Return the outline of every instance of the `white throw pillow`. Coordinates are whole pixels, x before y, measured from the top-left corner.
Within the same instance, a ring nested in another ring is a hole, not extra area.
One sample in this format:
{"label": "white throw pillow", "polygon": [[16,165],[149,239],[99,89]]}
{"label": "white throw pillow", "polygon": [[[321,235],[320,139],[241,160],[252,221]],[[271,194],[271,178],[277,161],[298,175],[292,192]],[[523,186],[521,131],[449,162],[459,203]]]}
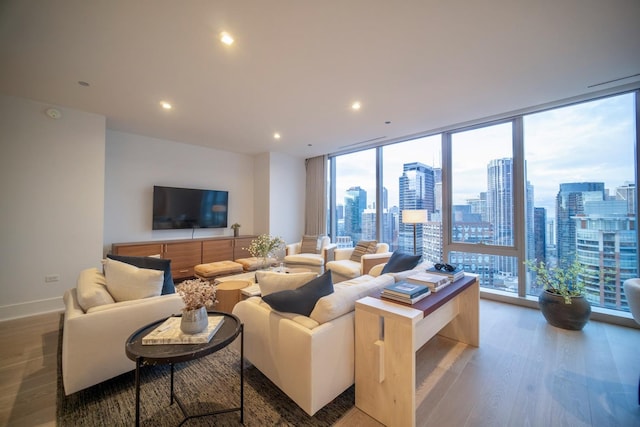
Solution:
{"label": "white throw pillow", "polygon": [[164,272],[159,270],[147,269],[139,268],[129,264],[107,258],[104,262],[104,266],[107,288],[112,297],[119,302],[140,299],[160,295],[161,293],[164,280]]}
{"label": "white throw pillow", "polygon": [[115,302],[113,298],[107,290],[106,285],[105,276],[96,268],[89,268],[80,272],[77,282],[76,291],[79,305],[86,313],[91,307],[96,307],[101,305],[112,304]]}
{"label": "white throw pillow", "polygon": [[317,277],[317,273],[312,272],[294,273],[282,273],[270,271],[258,271],[256,274],[256,279],[260,288],[263,297],[272,293],[284,290],[291,290],[296,289],[307,283]]}

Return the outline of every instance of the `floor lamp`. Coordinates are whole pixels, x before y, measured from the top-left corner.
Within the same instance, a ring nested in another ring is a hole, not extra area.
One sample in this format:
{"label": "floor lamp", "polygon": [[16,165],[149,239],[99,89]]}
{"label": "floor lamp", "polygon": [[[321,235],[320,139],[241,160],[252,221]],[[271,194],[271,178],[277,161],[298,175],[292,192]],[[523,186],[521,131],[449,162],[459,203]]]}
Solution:
{"label": "floor lamp", "polygon": [[401,211],[402,217],[402,222],[405,224],[413,224],[413,247],[414,255],[416,255],[416,242],[417,224],[422,224],[427,222],[427,215],[428,211],[425,209],[418,209],[416,210],[405,210]]}

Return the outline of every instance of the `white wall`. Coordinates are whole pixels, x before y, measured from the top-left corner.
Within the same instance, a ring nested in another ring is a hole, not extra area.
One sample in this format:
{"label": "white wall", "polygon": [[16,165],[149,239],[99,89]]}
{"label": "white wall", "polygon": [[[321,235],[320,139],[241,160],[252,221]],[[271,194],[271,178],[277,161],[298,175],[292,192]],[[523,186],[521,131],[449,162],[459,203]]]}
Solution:
{"label": "white wall", "polygon": [[[154,185],[159,185],[229,191],[229,226],[236,222],[241,224],[241,234],[252,234],[254,230],[254,157],[138,135],[108,130],[106,138],[105,218],[104,235],[105,253],[110,252],[112,243],[173,239],[191,239],[193,230],[152,230],[152,193]],[[234,234],[230,228],[220,229],[196,229],[192,237],[205,237]]]}
{"label": "white wall", "polygon": [[306,172],[304,159],[295,158],[281,153],[270,153],[269,160],[270,169],[269,192],[269,229],[271,234],[282,237],[287,244],[299,241],[304,233],[305,193]]}
{"label": "white wall", "polygon": [[[51,105],[0,95],[0,193],[2,197],[0,208],[0,320],[61,309],[63,292],[74,285],[79,271],[85,268],[99,266],[102,254],[104,202],[105,117],[80,111],[57,107],[62,113],[62,118],[54,121],[44,113]],[[60,281],[45,284],[45,275],[59,275]]]}
{"label": "white wall", "polygon": [[[304,228],[304,160],[277,153],[249,156],[105,129],[105,117],[80,111],[57,107],[64,116],[58,120],[51,119],[44,113],[51,105],[0,95],[0,235],[0,320],[63,309],[62,296],[65,290],[74,286],[79,272],[88,267],[100,267],[100,261],[113,243],[151,240],[191,238],[191,230],[151,231],[152,188],[153,184],[229,190],[229,223],[239,222],[242,226],[240,234],[269,233],[282,236],[287,242],[298,240]],[[194,237],[231,235],[231,229],[196,230]],[[45,283],[46,275],[59,275],[59,282]]]}

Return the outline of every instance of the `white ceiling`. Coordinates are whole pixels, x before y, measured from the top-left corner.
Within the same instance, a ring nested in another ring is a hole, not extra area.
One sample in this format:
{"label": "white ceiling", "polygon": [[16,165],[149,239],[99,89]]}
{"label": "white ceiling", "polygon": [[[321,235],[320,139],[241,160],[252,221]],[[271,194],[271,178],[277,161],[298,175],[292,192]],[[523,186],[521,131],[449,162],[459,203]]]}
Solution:
{"label": "white ceiling", "polygon": [[[393,139],[640,81],[640,0],[324,0],[221,1],[203,0],[1,0],[0,5],[0,93],[105,115],[110,129],[244,153],[275,151],[305,158],[337,151],[364,141]],[[216,40],[221,30],[234,34],[236,41],[229,49]],[[161,111],[160,99],[174,103],[172,112]],[[354,99],[362,102],[363,108],[356,113],[349,108]],[[280,131],[282,139],[276,142],[271,135]],[[90,87],[79,86],[78,81],[90,82]]]}

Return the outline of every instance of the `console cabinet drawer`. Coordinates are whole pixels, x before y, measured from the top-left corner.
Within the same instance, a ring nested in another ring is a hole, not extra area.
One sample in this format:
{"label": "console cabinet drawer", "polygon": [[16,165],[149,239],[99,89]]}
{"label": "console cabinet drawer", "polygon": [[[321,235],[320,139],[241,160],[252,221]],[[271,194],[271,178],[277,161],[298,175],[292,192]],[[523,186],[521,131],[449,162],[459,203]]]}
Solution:
{"label": "console cabinet drawer", "polygon": [[153,243],[151,244],[113,244],[112,249],[113,254],[117,255],[128,256],[158,256],[158,255],[162,257],[163,253],[163,243]]}
{"label": "console cabinet drawer", "polygon": [[233,259],[247,258],[252,257],[248,250],[251,243],[255,238],[255,236],[248,237],[239,237],[235,239],[234,246],[233,255]]}
{"label": "console cabinet drawer", "polygon": [[233,256],[234,239],[221,239],[219,240],[215,240],[203,241],[202,254],[202,262],[206,263],[236,259]]}
{"label": "console cabinet drawer", "polygon": [[179,279],[194,276],[194,269],[195,265],[200,264],[202,259],[202,242],[198,241],[191,242],[171,243],[166,243],[163,258],[170,259],[171,261],[171,268],[173,277]]}

